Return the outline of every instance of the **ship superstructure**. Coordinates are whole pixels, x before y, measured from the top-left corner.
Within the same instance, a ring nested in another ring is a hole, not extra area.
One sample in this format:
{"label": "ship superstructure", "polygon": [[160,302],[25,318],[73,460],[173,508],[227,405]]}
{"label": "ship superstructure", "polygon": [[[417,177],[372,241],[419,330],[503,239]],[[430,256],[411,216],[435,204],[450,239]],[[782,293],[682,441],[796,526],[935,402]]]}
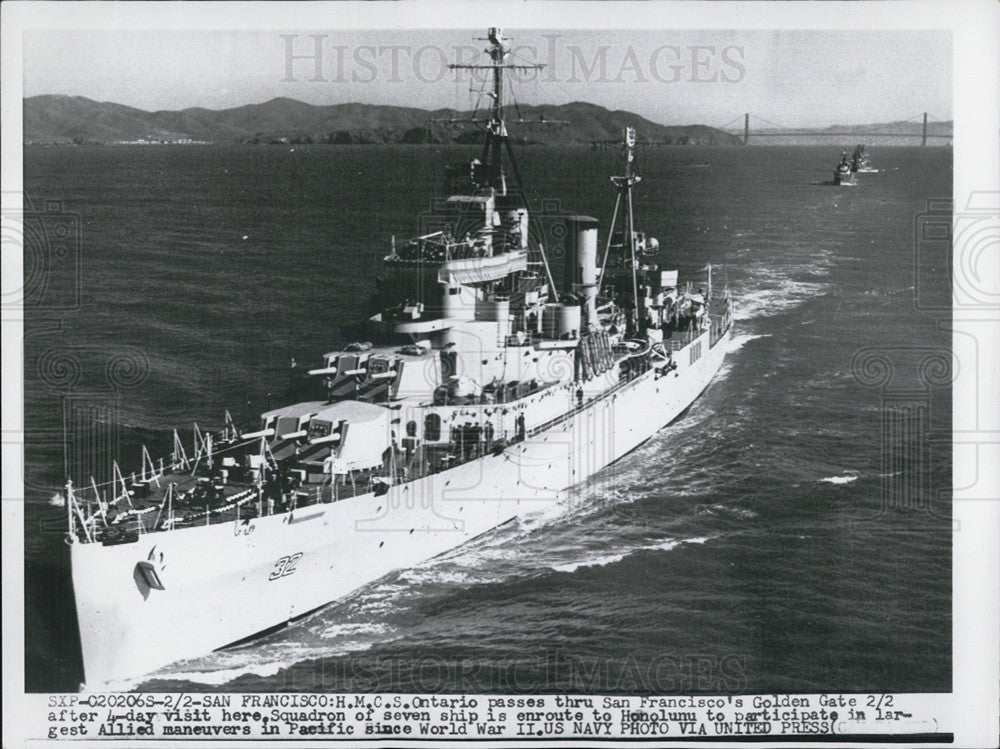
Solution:
{"label": "ship superstructure", "polygon": [[856,184],[856,176],[852,166],[851,160],[848,155],[846,150],[842,152],[841,159],[834,172],[833,179],[833,185],[838,186],[852,186]]}
{"label": "ship superstructure", "polygon": [[[713,296],[711,275],[698,291],[658,265],[659,243],[634,227],[632,189],[641,180],[635,169],[636,135],[630,127],[623,136],[623,173],[611,179],[617,203],[603,244],[596,218],[572,214],[549,215],[550,231],[535,231],[504,121],[503,84],[510,50],[500,29],[490,29],[488,51],[493,88],[481,157],[446,169],[448,192],[419,236],[391,243],[377,280],[371,315],[347,329],[356,341],[326,354],[309,373],[317,397],[265,412],[251,429],[240,431],[230,418],[217,434],[195,428],[189,450],[177,434],[170,458],[156,461],[144,448],[141,469],[125,473],[115,466],[110,482],[66,487],[68,534],[86,680],[96,682],[142,674],[176,660],[219,648],[299,617],[390,572],[439,554],[522,514],[542,508],[646,440],[687,408],[720,368],[734,313],[728,290]],[[560,237],[561,267],[552,265],[540,236]]]}
{"label": "ship superstructure", "polygon": [[873,166],[863,144],[859,144],[855,148],[851,158],[851,170],[856,173],[877,173],[878,169]]}

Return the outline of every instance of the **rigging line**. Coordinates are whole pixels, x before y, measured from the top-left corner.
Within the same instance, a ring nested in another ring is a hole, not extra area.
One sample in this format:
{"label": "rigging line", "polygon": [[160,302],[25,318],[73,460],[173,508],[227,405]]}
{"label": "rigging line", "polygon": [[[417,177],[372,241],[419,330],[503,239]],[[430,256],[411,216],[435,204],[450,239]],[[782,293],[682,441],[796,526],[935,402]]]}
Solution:
{"label": "rigging line", "polygon": [[[245,446],[252,441],[248,440],[240,444],[236,444],[220,449],[213,449],[213,456],[231,451],[232,450]],[[116,484],[116,480],[112,478],[112,480],[96,483],[95,486],[100,487]],[[77,493],[81,493],[88,490],[86,486],[81,486]]]}
{"label": "rigging line", "polygon": [[522,203],[529,212],[533,212],[532,206],[536,206],[540,204],[540,200],[536,189],[532,188],[531,193],[523,184],[514,154],[513,148],[510,143],[508,138],[504,138],[503,141],[516,180],[520,189]]}
{"label": "rigging line", "polygon": [[513,86],[508,86],[510,97],[512,101],[519,120],[523,120],[524,118],[519,107],[519,104],[516,97],[514,93]]}
{"label": "rigging line", "polygon": [[[502,141],[507,153],[518,187],[519,196],[524,207],[530,213],[532,212],[529,206],[527,196],[513,150],[508,138],[504,137]],[[553,295],[558,302],[558,297],[551,271],[543,245],[539,241],[538,245],[541,258],[547,275],[552,286]]]}
{"label": "rigging line", "polygon": [[[470,95],[475,94],[472,106],[470,119],[474,119],[480,110],[480,104],[484,95],[486,83],[486,78],[484,77],[479,88],[478,92],[470,85],[469,91]],[[474,83],[475,79],[475,75],[474,74],[471,79]],[[461,113],[459,112],[455,114],[461,115]]]}
{"label": "rigging line", "polygon": [[[455,120],[468,113],[470,119],[475,119],[480,109],[480,103],[483,97],[488,80],[488,76],[484,76],[481,80],[477,77],[475,69],[469,69],[470,74],[469,85],[467,92],[470,100],[464,109],[460,108],[456,100],[456,108],[454,112]],[[475,85],[478,82],[480,86],[477,92]],[[456,98],[459,96],[456,90]],[[459,82],[458,77],[455,82]]]}
{"label": "rigging line", "polygon": [[599,296],[604,280],[606,265],[609,255],[620,204],[621,200],[621,192],[618,192],[611,221],[608,232],[608,238],[599,276],[597,294]]}
{"label": "rigging line", "polygon": [[504,136],[502,140],[508,155],[511,165],[513,173],[518,185],[520,199],[526,210],[529,208],[521,175],[508,137]]}

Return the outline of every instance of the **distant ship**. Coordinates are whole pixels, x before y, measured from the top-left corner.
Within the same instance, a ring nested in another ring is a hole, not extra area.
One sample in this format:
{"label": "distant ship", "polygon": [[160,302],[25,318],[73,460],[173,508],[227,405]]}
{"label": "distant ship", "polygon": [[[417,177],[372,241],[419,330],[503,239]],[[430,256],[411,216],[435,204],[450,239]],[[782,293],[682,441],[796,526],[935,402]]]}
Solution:
{"label": "distant ship", "polygon": [[863,145],[859,144],[855,149],[852,155],[851,162],[851,171],[857,173],[878,173],[878,169],[872,166],[870,162],[869,157]]}
{"label": "distant ship", "polygon": [[844,151],[840,161],[835,170],[833,180],[833,185],[848,186],[852,186],[856,184],[856,177],[846,151]]}
{"label": "distant ship", "polygon": [[[719,371],[734,320],[729,288],[716,295],[709,268],[704,288],[679,283],[677,271],[659,269],[657,240],[634,228],[632,187],[641,180],[634,167],[636,133],[629,127],[624,133],[622,174],[611,178],[617,199],[602,254],[598,249],[598,220],[574,213],[547,217],[562,245],[545,248],[533,230],[504,120],[503,80],[513,66],[500,28],[489,29],[489,60],[478,67],[491,71],[493,88],[481,158],[446,169],[450,196],[439,202],[436,226],[393,246],[383,261],[370,317],[351,328],[358,340],[326,355],[307,375],[322,395],[265,412],[253,430],[240,431],[228,415],[223,430],[212,434],[196,426],[188,449],[175,430],[172,454],[156,461],[144,447],[141,467],[123,472],[115,462],[110,480],[66,485],[67,534],[86,683],[136,677],[184,658],[198,656],[293,621],[391,572],[436,556],[515,518],[561,500],[568,490],[640,445],[686,410]],[[549,263],[549,254],[562,257],[561,269]]]}

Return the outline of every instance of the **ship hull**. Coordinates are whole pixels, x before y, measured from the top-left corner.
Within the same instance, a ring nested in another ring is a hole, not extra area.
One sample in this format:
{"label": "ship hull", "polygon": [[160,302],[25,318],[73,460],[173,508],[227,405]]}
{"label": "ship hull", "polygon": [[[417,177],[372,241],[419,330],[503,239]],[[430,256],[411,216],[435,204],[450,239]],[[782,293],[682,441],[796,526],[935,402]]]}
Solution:
{"label": "ship hull", "polygon": [[328,604],[394,571],[404,569],[456,547],[516,517],[544,508],[565,496],[566,489],[580,483],[637,447],[683,412],[708,385],[723,363],[728,332],[711,347],[707,332],[673,355],[678,368],[665,374],[651,370],[584,405],[569,416],[505,450],[390,489],[385,495],[366,494],[332,503],[313,505],[288,513],[148,534],[129,544],[74,543],[71,547],[72,573],[86,683],[90,685],[139,676],[179,660],[200,655],[260,633]]}

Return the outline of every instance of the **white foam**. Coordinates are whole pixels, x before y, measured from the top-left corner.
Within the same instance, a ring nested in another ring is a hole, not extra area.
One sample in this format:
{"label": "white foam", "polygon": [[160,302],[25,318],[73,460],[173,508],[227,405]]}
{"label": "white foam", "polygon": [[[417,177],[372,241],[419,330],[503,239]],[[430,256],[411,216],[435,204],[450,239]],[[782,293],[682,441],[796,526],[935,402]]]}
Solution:
{"label": "white foam", "polygon": [[702,538],[696,538],[694,539],[683,539],[685,540],[668,539],[659,543],[640,547],[635,551],[644,550],[661,550],[668,551],[678,546],[683,543],[702,543],[708,539]]}
{"label": "white foam", "polygon": [[716,515],[720,513],[724,513],[733,514],[742,519],[752,519],[757,517],[757,513],[749,509],[734,507],[730,507],[719,504],[715,504],[708,507],[704,508],[697,513],[699,515]]}
{"label": "white foam", "polygon": [[242,676],[253,675],[261,677],[273,677],[280,671],[289,667],[294,664],[283,661],[277,661],[268,663],[250,663],[239,667],[209,671],[190,671],[166,673],[162,674],[160,678],[190,682],[215,686],[226,684]]}
{"label": "white foam", "polygon": [[83,685],[82,692],[127,692],[136,690],[141,684],[153,680],[180,680],[216,686],[225,684],[243,675],[255,675],[265,677],[275,676],[282,668],[290,667],[291,663],[284,661],[261,663],[256,660],[238,666],[213,670],[196,670],[176,671],[164,670],[129,679],[113,680],[101,683]]}
{"label": "white foam", "polygon": [[562,572],[573,572],[582,567],[596,567],[603,566],[620,561],[631,552],[622,552],[622,553],[600,556],[595,557],[577,562],[563,564],[553,565],[551,569]]}
{"label": "white foam", "polygon": [[824,284],[812,282],[801,282],[784,279],[777,282],[777,286],[768,288],[765,284],[769,283],[764,279],[754,292],[737,298],[735,316],[736,321],[744,321],[762,317],[768,317],[795,307],[809,299],[818,296],[825,288]]}
{"label": "white foam", "polygon": [[711,536],[686,539],[677,539],[669,538],[659,542],[625,549],[615,553],[599,555],[574,562],[552,565],[551,569],[561,572],[572,572],[585,567],[600,567],[621,561],[627,557],[641,551],[669,551],[685,543],[702,544],[711,539]]}
{"label": "white foam", "polygon": [[[293,641],[253,642],[241,648],[219,651],[197,659],[188,660],[128,683],[115,684],[117,692],[134,689],[143,682],[154,680],[179,680],[214,686],[222,685],[244,676],[273,677],[281,671],[302,662],[323,657],[338,656],[370,649],[376,642],[375,634],[388,632],[389,628],[382,624],[337,624],[326,628],[311,627],[306,630],[312,635],[317,635],[325,642],[315,645],[308,645]],[[344,635],[347,639],[334,643],[328,641]],[[363,635],[358,640],[349,638],[353,636]],[[380,641],[392,640],[383,636]]]}
{"label": "white foam", "polygon": [[485,571],[477,568],[477,559],[471,555],[466,559],[462,559],[463,570],[449,569],[439,566],[421,566],[404,571],[399,578],[413,585],[456,585],[481,584],[501,582],[502,578],[492,575],[480,574]]}
{"label": "white foam", "polygon": [[739,334],[731,337],[728,342],[726,350],[728,354],[739,350],[747,343],[753,340],[771,337],[771,334]]}
{"label": "white foam", "polygon": [[359,635],[369,635],[382,634],[391,630],[385,625],[380,623],[366,622],[360,622],[356,623],[337,623],[327,626],[318,632],[318,636],[324,639],[332,639],[346,637],[355,637]]}
{"label": "white foam", "polygon": [[839,485],[847,484],[856,481],[859,477],[856,475],[847,475],[843,476],[839,476],[827,477],[820,479],[820,481]]}

